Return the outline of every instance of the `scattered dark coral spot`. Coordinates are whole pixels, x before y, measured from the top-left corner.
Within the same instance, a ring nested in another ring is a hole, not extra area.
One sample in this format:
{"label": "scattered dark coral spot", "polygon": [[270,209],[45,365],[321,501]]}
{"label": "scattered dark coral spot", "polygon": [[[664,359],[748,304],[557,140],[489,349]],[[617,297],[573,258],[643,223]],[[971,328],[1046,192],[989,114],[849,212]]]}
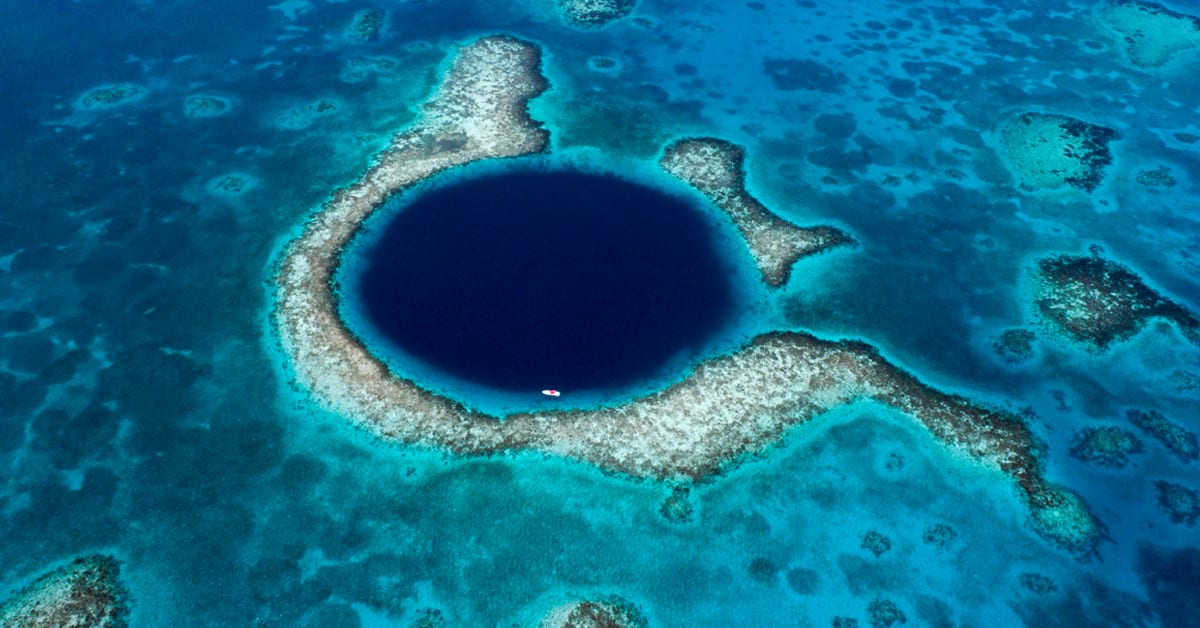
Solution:
{"label": "scattered dark coral spot", "polygon": [[1179,523],[1192,526],[1200,515],[1200,496],[1194,491],[1182,485],[1160,480],[1155,482],[1158,503],[1174,523]]}
{"label": "scattered dark coral spot", "polygon": [[846,75],[814,61],[802,59],[764,58],[763,67],[777,89],[786,91],[803,90],[819,91],[829,93],[837,92],[849,80]]}
{"label": "scattered dark coral spot", "polygon": [[820,581],[820,577],[818,572],[811,569],[800,567],[796,567],[789,570],[786,575],[786,580],[790,588],[799,595],[810,595],[816,592]]}
{"label": "scattered dark coral spot", "polygon": [[1185,463],[1200,458],[1200,444],[1197,440],[1197,436],[1183,427],[1166,419],[1162,414],[1154,411],[1147,412],[1135,409],[1127,410],[1127,417],[1131,423],[1147,434],[1162,443],[1169,452]]}
{"label": "scattered dark coral spot", "polygon": [[922,539],[925,543],[933,546],[939,549],[945,549],[951,545],[957,537],[957,531],[952,527],[943,523],[936,523],[925,530],[922,535]]}
{"label": "scattered dark coral spot", "polygon": [[762,584],[773,584],[776,580],[780,567],[770,560],[763,557],[755,557],[748,565],[747,570],[750,576],[756,581]]}
{"label": "scattered dark coral spot", "polygon": [[870,530],[864,536],[861,544],[861,548],[868,550],[877,558],[891,549],[891,542],[889,538],[874,530]]}
{"label": "scattered dark coral spot", "polygon": [[1006,329],[993,345],[994,352],[1007,362],[1013,364],[1022,362],[1030,358],[1033,352],[1033,347],[1032,343],[1036,336],[1032,331],[1018,328]]}
{"label": "scattered dark coral spot", "polygon": [[660,513],[665,519],[674,523],[683,523],[691,520],[694,513],[694,507],[689,498],[689,488],[685,486],[675,486],[670,496],[665,499],[660,508]]}
{"label": "scattered dark coral spot", "polygon": [[1167,166],[1161,165],[1155,168],[1143,170],[1139,171],[1136,177],[1136,181],[1140,184],[1147,187],[1172,187],[1176,185],[1177,181],[1171,174],[1170,170]]}
{"label": "scattered dark coral spot", "polygon": [[845,139],[851,137],[856,129],[856,120],[853,113],[848,112],[839,114],[824,113],[816,117],[813,122],[814,129],[819,132],[833,139]]}
{"label": "scattered dark coral spot", "polygon": [[1105,426],[1097,428],[1086,428],[1076,433],[1070,452],[1071,456],[1082,461],[1107,467],[1120,468],[1126,465],[1130,455],[1140,453],[1143,449],[1142,442],[1132,434],[1116,426]]}
{"label": "scattered dark coral spot", "polygon": [[868,614],[871,625],[875,628],[885,628],[899,624],[904,624],[908,621],[905,615],[892,600],[881,598],[875,598],[868,606]]}
{"label": "scattered dark coral spot", "polygon": [[1019,579],[1021,585],[1033,593],[1042,594],[1053,592],[1057,590],[1057,588],[1053,581],[1049,577],[1037,573],[1027,572],[1020,574]]}
{"label": "scattered dark coral spot", "polygon": [[617,66],[617,62],[612,58],[600,56],[596,56],[589,59],[589,67],[594,70],[602,71],[615,69]]}

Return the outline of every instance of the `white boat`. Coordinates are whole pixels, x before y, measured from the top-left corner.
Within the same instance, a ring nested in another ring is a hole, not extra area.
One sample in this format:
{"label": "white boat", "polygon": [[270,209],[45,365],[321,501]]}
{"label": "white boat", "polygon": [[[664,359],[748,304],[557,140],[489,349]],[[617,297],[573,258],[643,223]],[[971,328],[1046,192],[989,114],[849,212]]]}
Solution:
{"label": "white boat", "polygon": [[562,394],[560,391],[553,389],[546,389],[541,391],[542,394],[551,397],[558,397]]}

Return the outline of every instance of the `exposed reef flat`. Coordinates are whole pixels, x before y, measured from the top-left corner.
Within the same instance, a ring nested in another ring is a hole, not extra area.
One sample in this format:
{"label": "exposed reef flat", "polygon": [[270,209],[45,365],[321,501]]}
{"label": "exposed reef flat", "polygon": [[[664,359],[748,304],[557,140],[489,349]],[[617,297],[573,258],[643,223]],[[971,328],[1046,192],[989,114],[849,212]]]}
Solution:
{"label": "exposed reef flat", "polygon": [[1039,113],[1023,113],[1009,122],[1001,131],[1001,142],[1009,163],[1021,181],[1020,186],[1025,191],[1053,190],[1068,187],[1090,192],[1098,187],[1104,175],[1106,167],[1114,161],[1108,143],[1119,138],[1119,134],[1114,130],[1063,115]]}
{"label": "exposed reef flat", "polygon": [[537,624],[538,628],[646,628],[649,624],[643,614],[633,603],[618,596],[609,596],[604,598],[575,601],[555,607]]}
{"label": "exposed reef flat", "polygon": [[71,563],[41,576],[0,606],[0,626],[15,628],[53,627],[58,628],[111,628],[127,626],[127,593],[119,580],[119,564],[110,556],[96,555],[78,558]]}
{"label": "exposed reef flat", "polygon": [[766,283],[775,288],[787,283],[796,260],[854,241],[849,236],[836,228],[825,226],[802,228],[784,220],[769,210],[745,189],[744,151],[741,147],[723,140],[711,138],[689,138],[676,141],[666,148],[659,165],[666,171],[697,189],[728,214],[747,243]]}
{"label": "exposed reef flat", "polygon": [[1152,290],[1130,269],[1097,255],[1085,256],[1061,255],[1042,259],[1037,262],[1034,301],[1041,314],[1070,338],[1101,351],[1114,342],[1129,338],[1142,329],[1151,318],[1162,318],[1174,322],[1183,334],[1195,343],[1200,344],[1200,319],[1176,303]]}
{"label": "exposed reef flat", "polygon": [[558,10],[564,22],[573,27],[585,29],[594,29],[603,27],[630,14],[636,6],[636,0],[556,0]]}
{"label": "exposed reef flat", "polygon": [[1118,35],[1125,43],[1129,59],[1134,65],[1144,68],[1155,68],[1165,65],[1181,52],[1191,49],[1200,48],[1200,18],[1173,11],[1159,4],[1134,0],[1110,0],[1096,11],[1100,22]]}
{"label": "exposed reef flat", "polygon": [[[936,391],[887,361],[866,343],[825,341],[804,333],[780,332],[761,335],[736,352],[701,363],[688,377],[665,389],[614,408],[555,411],[497,417],[475,411],[389,371],[340,321],[332,279],[342,252],[365,218],[395,193],[442,170],[472,161],[538,152],[546,146],[547,134],[526,114],[526,102],[544,89],[536,46],[506,37],[488,37],[463,48],[415,125],[400,133],[358,182],[335,193],[283,252],[275,278],[277,292],[272,321],[296,379],[318,402],[386,440],[436,448],[469,456],[529,450],[585,461],[606,470],[634,477],[689,482],[717,475],[744,457],[776,442],[791,428],[835,407],[860,400],[873,400],[898,409],[924,425],[941,444],[969,459],[1013,477],[1030,506],[1036,529],[1070,551],[1088,554],[1103,535],[1102,527],[1075,495],[1043,479],[1032,434],[1017,417],[976,406],[968,400]],[[714,167],[698,169],[718,181],[696,177],[716,195],[730,194],[730,156],[722,144],[700,143],[723,161]]]}

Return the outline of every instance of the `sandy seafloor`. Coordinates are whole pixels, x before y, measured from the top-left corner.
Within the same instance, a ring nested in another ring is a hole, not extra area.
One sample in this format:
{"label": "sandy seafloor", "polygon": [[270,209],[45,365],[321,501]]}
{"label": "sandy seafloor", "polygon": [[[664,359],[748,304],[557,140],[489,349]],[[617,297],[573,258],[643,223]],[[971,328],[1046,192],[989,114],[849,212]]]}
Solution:
{"label": "sandy seafloor", "polygon": [[[1200,568],[1195,523],[1173,522],[1156,498],[1156,481],[1200,489],[1200,462],[1178,459],[1125,418],[1129,409],[1155,411],[1193,432],[1200,431],[1200,351],[1169,325],[1157,324],[1105,351],[1088,351],[1038,321],[1026,288],[1036,258],[1098,246],[1193,312],[1200,311],[1200,156],[1179,134],[1200,135],[1200,54],[1193,48],[1159,69],[1130,64],[1120,39],[1096,23],[1096,2],[678,2],[642,0],[631,17],[588,33],[565,27],[550,0],[409,2],[294,0],[277,3],[178,1],[11,2],[0,8],[0,526],[0,597],[74,556],[99,552],[117,556],[132,598],[132,625],[406,626],[422,619],[457,626],[528,624],[564,599],[616,593],[638,604],[654,626],[830,626],[837,616],[872,625],[868,607],[890,601],[911,625],[1184,625],[1194,621]],[[292,388],[267,322],[271,269],[279,246],[334,189],[355,179],[435,84],[454,45],[500,31],[540,43],[551,89],[530,107],[550,131],[553,155],[653,179],[658,151],[675,137],[702,133],[746,146],[751,192],[799,225],[832,224],[851,232],[860,245],[799,262],[790,284],[750,305],[745,329],[794,328],[871,342],[891,360],[942,389],[1026,414],[1045,451],[1047,477],[1078,492],[1109,529],[1095,556],[1080,560],[1037,536],[1010,480],[951,457],[911,421],[877,405],[848,406],[792,431],[783,443],[691,492],[692,521],[674,524],[658,513],[672,487],[604,475],[588,465],[534,455],[465,460],[376,442]],[[1118,130],[1114,163],[1096,192],[1022,192],[999,154],[999,128],[1025,111],[1065,114]],[[1144,443],[1123,467],[1096,465],[1069,453],[1081,429],[1118,426]],[[1015,326],[1035,332],[1031,357],[1011,365],[992,349],[1001,332]],[[343,33],[357,10],[385,8],[385,25],[374,40],[356,41]],[[113,107],[86,106],[91,89],[124,83],[140,95]],[[1137,173],[1163,165],[1177,182],[1173,187],[1141,185]],[[225,104],[211,115],[186,115],[185,102],[199,95]],[[937,523],[956,531],[943,548],[922,539]],[[891,547],[877,556],[863,545],[871,530],[888,538]],[[389,57],[390,66],[362,74],[360,57]],[[766,72],[771,59],[795,61],[783,78]],[[594,55],[616,60],[613,70],[591,69]]]}

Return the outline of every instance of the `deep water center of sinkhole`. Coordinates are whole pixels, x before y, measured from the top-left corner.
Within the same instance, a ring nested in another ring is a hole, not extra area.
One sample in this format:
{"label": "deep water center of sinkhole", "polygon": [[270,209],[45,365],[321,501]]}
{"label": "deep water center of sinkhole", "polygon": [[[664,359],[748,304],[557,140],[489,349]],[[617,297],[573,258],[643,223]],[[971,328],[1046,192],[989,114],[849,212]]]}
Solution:
{"label": "deep water center of sinkhole", "polygon": [[363,244],[354,277],[341,279],[342,301],[352,300],[371,329],[366,345],[378,354],[377,342],[389,345],[383,353],[400,351],[452,377],[504,391],[536,391],[549,387],[566,391],[619,389],[686,369],[731,321],[734,308],[732,264],[718,247],[717,222],[702,210],[699,201],[610,175],[572,171],[523,170],[463,179],[430,190],[398,206]]}

